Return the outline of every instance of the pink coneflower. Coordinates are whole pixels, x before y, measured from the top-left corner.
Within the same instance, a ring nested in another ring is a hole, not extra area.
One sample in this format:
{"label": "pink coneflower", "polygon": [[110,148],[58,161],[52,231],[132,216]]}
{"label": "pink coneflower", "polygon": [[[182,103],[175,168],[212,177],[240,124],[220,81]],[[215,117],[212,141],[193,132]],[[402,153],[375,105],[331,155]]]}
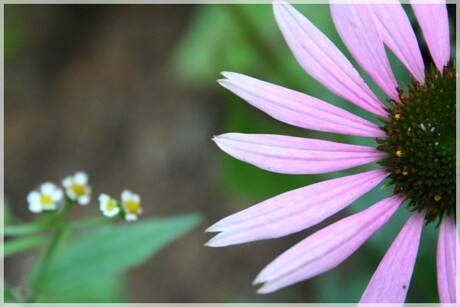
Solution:
{"label": "pink coneflower", "polygon": [[[330,40],[302,15],[286,2],[274,3],[275,17],[283,35],[295,57],[304,70],[335,94],[373,114],[383,123],[380,127],[362,118],[314,97],[236,73],[225,72],[220,84],[274,118],[297,127],[341,134],[375,138],[378,144],[375,148],[314,139],[272,135],[228,133],[215,137],[215,141],[221,149],[236,158],[269,171],[290,174],[316,174],[342,170],[376,161],[381,166],[377,169],[321,182],[281,194],[221,220],[206,230],[219,233],[208,242],[208,246],[219,247],[288,235],[305,229],[322,221],[346,207],[387,178],[394,187],[393,194],[362,211],[338,221],[314,233],[285,252],[264,268],[256,278],[255,283],[263,283],[258,293],[268,293],[318,275],[339,265],[361,246],[367,239],[383,226],[406,200],[412,214],[399,233],[378,267],[361,298],[361,303],[401,303],[405,300],[417,254],[423,224],[440,222],[437,252],[437,276],[440,301],[446,303],[456,303],[455,265],[457,237],[455,226],[456,203],[455,198],[455,95],[456,75],[455,68],[449,65],[450,51],[448,18],[445,4],[411,4],[436,68],[426,71],[417,41],[407,16],[399,2],[378,5],[356,4],[331,4],[331,14],[338,32],[346,46],[361,67],[388,97],[385,103],[372,92],[349,61]],[[399,87],[392,72],[384,46],[391,50],[412,75],[411,84]]]}

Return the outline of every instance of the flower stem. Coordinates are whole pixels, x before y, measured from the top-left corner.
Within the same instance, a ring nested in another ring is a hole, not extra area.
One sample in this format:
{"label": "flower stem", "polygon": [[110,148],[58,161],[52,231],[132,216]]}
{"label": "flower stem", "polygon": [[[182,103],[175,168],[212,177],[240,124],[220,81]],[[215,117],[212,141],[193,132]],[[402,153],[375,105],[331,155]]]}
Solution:
{"label": "flower stem", "polygon": [[54,221],[56,217],[54,215],[46,219],[40,220],[36,222],[32,223],[12,225],[5,225],[4,230],[4,236],[20,236],[32,234],[41,231],[48,229],[52,224]]}
{"label": "flower stem", "polygon": [[43,279],[50,264],[55,251],[58,245],[67,234],[69,229],[68,225],[66,225],[66,219],[68,215],[72,202],[67,201],[59,217],[55,221],[54,228],[55,226],[55,232],[50,244],[48,246],[41,259],[38,263],[35,272],[31,275],[33,293],[30,301],[34,301],[41,289]]}

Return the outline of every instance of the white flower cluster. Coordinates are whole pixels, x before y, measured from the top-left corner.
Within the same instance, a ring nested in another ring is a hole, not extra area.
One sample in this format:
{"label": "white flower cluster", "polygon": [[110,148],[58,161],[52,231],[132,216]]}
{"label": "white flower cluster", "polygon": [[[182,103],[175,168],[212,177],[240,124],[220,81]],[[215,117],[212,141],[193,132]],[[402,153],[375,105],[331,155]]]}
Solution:
{"label": "white flower cluster", "polygon": [[105,194],[99,195],[100,209],[105,216],[112,217],[117,215],[121,212],[124,217],[125,221],[133,221],[137,220],[138,216],[142,214],[141,199],[139,195],[132,192],[128,190],[124,190],[121,194],[121,203],[116,200]]}
{"label": "white flower cluster", "polygon": [[[47,182],[40,185],[39,189],[32,191],[28,194],[27,199],[29,206],[29,210],[34,213],[38,213],[45,211],[57,210],[62,204],[64,193],[62,189],[50,182]],[[89,203],[91,194],[91,188],[88,184],[88,177],[85,172],[79,171],[72,176],[68,176],[62,180],[62,184],[65,189],[65,194],[69,200],[79,203],[81,205],[85,205]]]}
{"label": "white flower cluster", "polygon": [[[29,206],[29,210],[34,213],[39,213],[43,211],[48,211],[57,210],[64,202],[64,195],[69,203],[77,203],[84,206],[89,204],[92,190],[88,183],[88,176],[84,171],[79,171],[74,174],[63,179],[62,184],[65,192],[59,187],[51,182],[47,182],[40,185],[39,189],[33,191],[28,194],[27,199]],[[127,221],[133,221],[137,220],[139,215],[142,214],[141,199],[139,195],[125,189],[121,194],[121,202],[120,202],[106,194],[100,194],[99,199],[99,207],[103,214],[108,217],[112,217],[120,215]]]}

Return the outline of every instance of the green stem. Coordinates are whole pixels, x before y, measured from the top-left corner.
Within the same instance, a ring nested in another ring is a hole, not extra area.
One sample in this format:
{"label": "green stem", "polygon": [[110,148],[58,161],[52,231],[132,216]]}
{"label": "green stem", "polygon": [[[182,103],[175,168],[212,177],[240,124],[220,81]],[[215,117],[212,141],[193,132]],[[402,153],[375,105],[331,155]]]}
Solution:
{"label": "green stem", "polygon": [[35,247],[44,245],[49,243],[49,238],[45,236],[36,236],[32,237],[19,238],[14,240],[9,240],[4,243],[4,250],[3,257],[5,258],[15,254]]}
{"label": "green stem", "polygon": [[5,225],[4,230],[4,236],[19,236],[26,235],[41,231],[46,229],[50,227],[55,219],[56,219],[56,216],[51,216],[49,218],[35,222],[26,224],[12,225]]}
{"label": "green stem", "polygon": [[59,217],[55,221],[55,233],[49,245],[40,261],[37,266],[32,282],[33,292],[33,296],[30,301],[34,301],[35,298],[40,291],[40,288],[42,284],[42,281],[50,264],[56,248],[66,234],[69,229],[68,225],[66,225],[66,219],[68,215],[72,203],[66,202],[62,212]]}

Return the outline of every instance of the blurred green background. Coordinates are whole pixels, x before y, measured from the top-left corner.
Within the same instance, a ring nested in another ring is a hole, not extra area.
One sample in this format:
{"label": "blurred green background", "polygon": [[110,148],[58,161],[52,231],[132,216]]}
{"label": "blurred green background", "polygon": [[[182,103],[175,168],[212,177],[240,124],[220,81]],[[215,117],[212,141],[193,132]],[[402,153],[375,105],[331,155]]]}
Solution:
{"label": "blurred green background", "polygon": [[[296,62],[277,28],[270,5],[9,5],[5,6],[5,194],[9,202],[5,206],[5,225],[30,221],[36,218],[27,211],[26,196],[38,183],[49,180],[59,183],[64,176],[81,169],[88,172],[93,190],[116,195],[126,187],[140,194],[143,200],[145,227],[133,232],[140,243],[155,241],[164,234],[152,231],[146,234],[150,220],[194,212],[202,214],[203,222],[194,214],[183,231],[195,229],[154,256],[137,257],[135,269],[132,264],[117,271],[109,268],[118,264],[117,260],[107,259],[108,271],[87,279],[84,288],[70,275],[49,283],[46,301],[75,302],[357,302],[380,260],[409,215],[403,208],[353,256],[337,268],[316,278],[267,295],[257,295],[251,283],[259,271],[276,256],[317,229],[353,212],[357,212],[389,194],[391,189],[378,187],[348,208],[317,226],[289,237],[218,249],[202,247],[211,236],[202,231],[221,218],[277,194],[319,181],[376,167],[372,165],[316,176],[298,176],[269,173],[238,161],[219,151],[211,140],[211,136],[227,132],[268,133],[311,137],[364,145],[375,145],[373,140],[308,131],[278,122],[249,105],[217,84],[221,71],[233,71],[304,92],[356,113],[376,123],[376,119],[353,105],[336,97],[305,73]],[[407,302],[437,302],[435,259],[436,231],[432,225],[425,228]],[[41,249],[33,249],[5,258],[5,277],[9,290],[27,291],[24,282]],[[299,10],[330,38],[351,59],[333,26],[327,5],[295,5]],[[95,193],[91,206],[73,210],[71,220],[99,215]],[[408,75],[396,58],[389,52],[391,63],[398,81],[407,83]],[[88,244],[72,245],[64,253],[85,253],[98,243],[90,240]],[[452,34],[455,38],[455,6],[449,10]],[[373,90],[384,100],[384,94],[362,73]],[[421,44],[425,59],[430,60],[425,46]],[[112,230],[123,232],[123,225],[116,225]],[[59,283],[71,283],[66,289],[60,289]]]}

